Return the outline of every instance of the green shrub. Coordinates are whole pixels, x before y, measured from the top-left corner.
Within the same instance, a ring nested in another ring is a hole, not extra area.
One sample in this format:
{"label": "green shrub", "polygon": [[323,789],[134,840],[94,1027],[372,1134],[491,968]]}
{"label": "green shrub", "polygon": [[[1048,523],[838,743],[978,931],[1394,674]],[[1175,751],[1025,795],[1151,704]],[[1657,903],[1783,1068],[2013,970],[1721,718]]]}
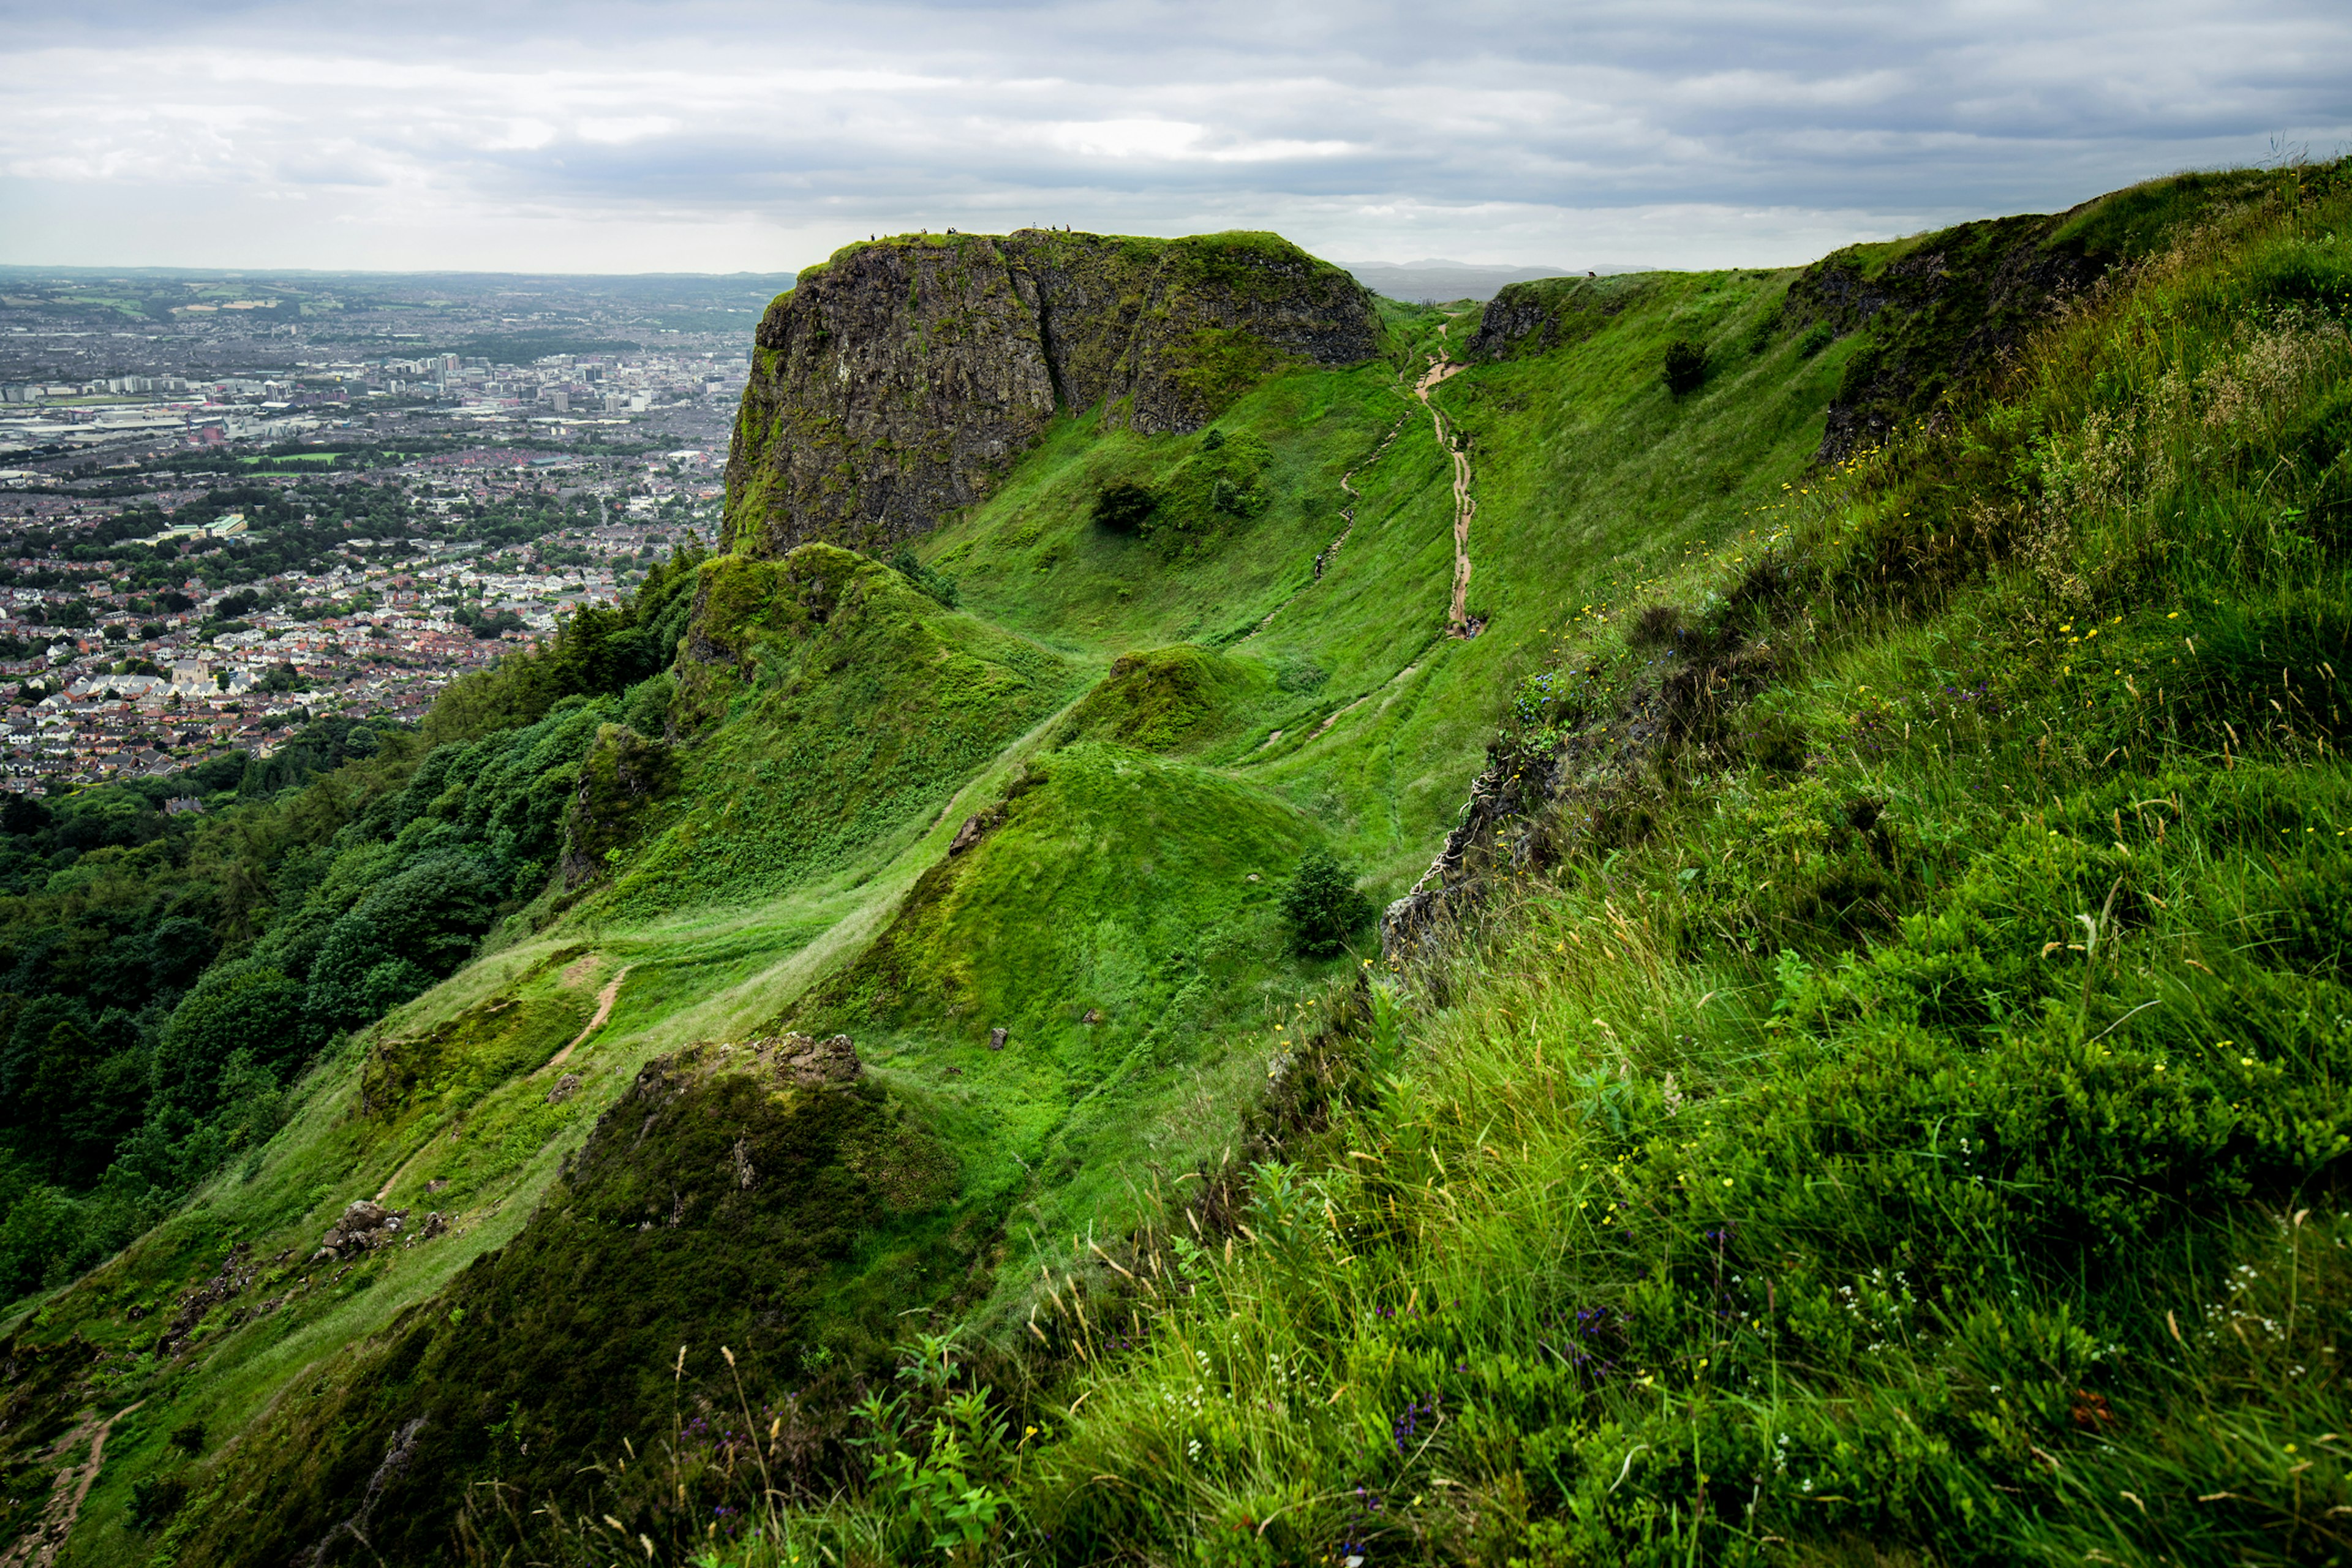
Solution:
{"label": "green shrub", "polygon": [[488,868],[474,857],[442,854],[422,859],[373,889],[330,929],[314,967],[307,1004],[313,1019],[329,1026],[362,1023],[424,989],[469,958],[480,932],[488,927],[495,900]]}
{"label": "green shrub", "polygon": [[132,1485],[131,1498],[131,1517],[133,1528],[143,1532],[152,1531],[170,1521],[185,1502],[188,1490],[185,1480],[177,1475],[140,1477]]}
{"label": "green shrub", "polygon": [[1670,393],[1678,396],[1696,389],[1705,381],[1706,359],[1704,348],[1689,340],[1676,340],[1669,344],[1665,352],[1663,371],[1663,379]]}
{"label": "green shrub", "polygon": [[266,1065],[291,1065],[318,1042],[303,1018],[303,987],[268,964],[241,959],[210,970],[171,1015],[153,1056],[153,1088],[201,1115],[211,1108],[221,1072],[235,1053],[257,1047]]}
{"label": "green shrub", "polygon": [[1130,482],[1121,482],[1106,488],[1097,497],[1091,514],[1097,526],[1114,532],[1131,533],[1138,531],[1158,505],[1158,497],[1149,488]]}
{"label": "green shrub", "polygon": [[1290,930],[1293,949],[1302,956],[1322,959],[1342,952],[1349,937],[1369,921],[1373,912],[1372,901],[1354,886],[1353,879],[1328,850],[1317,848],[1305,855],[1281,899],[1281,915]]}
{"label": "green shrub", "polygon": [[901,549],[892,558],[890,565],[925,593],[947,608],[955,608],[960,599],[954,579],[919,561],[910,549]]}

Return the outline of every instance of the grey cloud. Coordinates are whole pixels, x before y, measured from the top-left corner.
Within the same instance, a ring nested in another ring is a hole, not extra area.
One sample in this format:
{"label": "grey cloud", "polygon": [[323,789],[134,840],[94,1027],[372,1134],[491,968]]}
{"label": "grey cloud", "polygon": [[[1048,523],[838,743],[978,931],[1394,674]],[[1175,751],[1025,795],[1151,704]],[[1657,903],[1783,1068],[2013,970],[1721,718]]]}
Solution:
{"label": "grey cloud", "polygon": [[[310,6],[9,5],[0,56],[10,67],[14,113],[0,128],[0,221],[19,205],[42,221],[0,226],[0,260],[220,260],[331,263],[384,253],[373,221],[411,247],[470,246],[452,265],[789,266],[871,229],[1055,221],[1169,232],[1225,218],[1276,225],[1328,253],[1496,259],[1718,261],[1744,236],[1743,259],[1790,260],[1805,247],[1964,216],[2056,205],[2170,168],[2257,158],[2278,132],[2331,152],[2352,130],[2352,16],[2339,4],[2284,0],[2245,17],[2181,4],[1751,5],[1722,0],[1449,7],[1442,26],[1421,6],[1263,4],[660,5]],[[212,255],[62,256],[53,248],[83,211],[89,233],[121,234],[107,214],[167,184],[212,192],[217,216],[178,233]],[[527,214],[564,247],[541,264],[499,237],[501,214]],[[313,198],[267,211],[275,186]]]}

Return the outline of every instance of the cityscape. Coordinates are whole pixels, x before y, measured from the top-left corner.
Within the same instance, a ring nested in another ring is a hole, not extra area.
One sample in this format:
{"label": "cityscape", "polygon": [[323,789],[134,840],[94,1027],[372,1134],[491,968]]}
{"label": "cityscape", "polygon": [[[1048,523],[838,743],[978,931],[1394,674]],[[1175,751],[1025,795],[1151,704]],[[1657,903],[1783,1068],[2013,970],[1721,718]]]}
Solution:
{"label": "cityscape", "polygon": [[119,275],[0,268],[0,665],[8,707],[0,789],[37,795],[114,779],[163,778],[234,751],[262,758],[319,719],[415,723],[446,682],[550,635],[579,605],[614,602],[669,551],[716,533],[729,430],[745,374],[751,322],[790,278],[667,279]]}

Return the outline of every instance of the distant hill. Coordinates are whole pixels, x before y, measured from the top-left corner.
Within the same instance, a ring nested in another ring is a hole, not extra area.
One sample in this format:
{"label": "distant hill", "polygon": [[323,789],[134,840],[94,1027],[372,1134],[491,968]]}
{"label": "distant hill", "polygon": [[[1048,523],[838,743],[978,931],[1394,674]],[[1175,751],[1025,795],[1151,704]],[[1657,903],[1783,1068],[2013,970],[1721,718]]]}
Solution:
{"label": "distant hill", "polygon": [[1402,300],[1488,300],[1507,284],[1549,278],[1581,275],[1591,269],[1603,275],[1646,269],[1611,266],[1590,269],[1545,265],[1472,265],[1439,258],[1425,258],[1401,264],[1373,263],[1339,263],[1373,292]]}

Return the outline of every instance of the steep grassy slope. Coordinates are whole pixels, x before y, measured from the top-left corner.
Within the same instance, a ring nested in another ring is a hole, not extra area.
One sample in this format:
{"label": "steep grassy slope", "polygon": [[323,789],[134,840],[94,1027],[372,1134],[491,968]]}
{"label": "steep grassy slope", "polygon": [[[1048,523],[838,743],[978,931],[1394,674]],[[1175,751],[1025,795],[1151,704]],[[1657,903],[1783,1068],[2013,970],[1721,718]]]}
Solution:
{"label": "steep grassy slope", "polygon": [[[2075,516],[2115,468],[2078,399],[2122,360],[2095,335],[2018,412],[1949,404],[1948,426],[1873,467],[1812,468],[1842,392],[1866,386],[1876,406],[1920,394],[1885,379],[1955,325],[1887,306],[1822,335],[1786,301],[1845,264],[1615,281],[1497,305],[1574,314],[1449,379],[1423,381],[1431,357],[1464,354],[1478,323],[1389,309],[1391,357],[1342,367],[1265,364],[1222,390],[1214,424],[1150,435],[1074,401],[1035,447],[919,544],[912,576],[830,544],[698,563],[670,674],[540,721],[581,744],[535,777],[569,826],[562,868],[484,957],[330,1057],[266,1151],[112,1264],[21,1316],[8,1422],[11,1524],[41,1508],[40,1479],[89,1452],[81,1409],[120,1417],[75,1531],[86,1561],[754,1552],[1297,1561],[1364,1553],[1613,1561],[1612,1552],[1734,1553],[1720,1469],[1696,1453],[1780,1379],[1832,1454],[1853,1399],[1894,1399],[1811,1341],[1763,1363],[1717,1311],[1835,1324],[1851,1275],[1903,1268],[1967,1194],[1884,1177],[1869,1131],[1969,1081],[1949,1023],[1849,977],[1867,963],[1969,1014],[2003,1081],[2053,1080],[2042,1028],[2115,1026],[2061,953],[2082,911],[2107,954],[2141,906],[2078,897],[2088,871],[2032,870],[2051,824],[2020,825],[2105,763],[2063,738],[2108,721],[2011,681],[2058,626],[2087,647],[2092,598],[2147,594],[2179,561],[2142,531],[2112,562],[2049,519]],[[1396,931],[1382,990],[1291,955],[1277,898],[1302,855],[1331,847],[1392,897],[1452,835],[1438,889]],[[2329,492],[2233,501],[2299,603],[2323,606]],[[2326,663],[2318,609],[2255,608],[2237,575],[2200,590],[2249,670],[2295,625],[2296,670]],[[2017,1260],[2040,1313],[2100,1310],[2048,1263],[2077,1210],[1936,1245]],[[1811,1521],[1801,1489],[1738,1540],[1828,1541],[1847,1528],[1949,1551],[1914,1492],[1899,1510]],[[866,1064],[861,1088],[782,1087],[752,1046],[783,1029],[849,1033]],[[443,1210],[454,1227],[314,1264],[319,1237],[352,1198]],[[2221,1184],[2273,1194],[2303,1133],[2195,1144]],[[1995,1146],[2058,1140],[2004,1181],[2086,1186],[2045,1107]],[[1930,1194],[1856,1219],[1819,1204],[1818,1169]],[[2056,949],[2016,969],[1999,949],[2017,910],[2063,907]],[[1449,637],[1456,482],[1470,479],[1468,606],[1478,635]],[[2261,459],[2336,449],[2280,424],[2229,461],[2242,499]],[[2290,258],[2279,299],[2333,308],[2335,273]],[[2228,373],[2317,409],[2318,371]],[[2269,185],[2193,189],[2161,210],[2174,226]],[[1780,1195],[1738,1213],[1696,1205],[1725,1175]],[[1670,342],[1698,344],[1699,384],[1675,393],[1658,374]],[[1957,1295],[2000,1343],[2025,1342],[1997,1299]],[[1885,696],[1948,686],[1941,731]],[[2166,775],[2082,810],[2188,798]],[[1981,715],[1980,773],[1956,763],[1958,715]],[[2019,619],[2022,581],[2057,599],[2048,623]],[[2119,389],[2162,383],[2162,365],[2117,370]]]}
{"label": "steep grassy slope", "polygon": [[[784,1479],[809,1483],[840,1468],[842,1390],[886,1368],[900,1316],[956,1290],[994,1226],[958,1197],[957,1162],[904,1101],[841,1062],[839,1081],[793,1068],[789,1043],[755,1050],[696,1047],[659,1059],[641,1071],[522,1230],[369,1341],[281,1395],[204,1482],[212,1491],[166,1539],[184,1561],[286,1561],[368,1551],[392,1561],[429,1560],[497,1505],[446,1484],[453,1475],[496,1475],[526,1496],[573,1495],[577,1506],[650,1513],[690,1530],[695,1522],[658,1477],[629,1477],[624,1437],[646,1438],[678,1420],[680,1372],[691,1355],[698,1376],[738,1369],[753,1388],[800,1387],[804,1401],[762,1401],[761,1415],[792,1425],[799,1456]],[[611,1474],[583,1489],[574,1479],[582,1453],[613,1453]],[[720,1413],[729,1426],[751,1419],[748,1407]]]}
{"label": "steep grassy slope", "polygon": [[[967,604],[1001,623],[1097,658],[1167,641],[1205,642],[1257,671],[1258,694],[1203,756],[1238,768],[1308,812],[1391,886],[1417,877],[1462,801],[1465,762],[1482,752],[1512,683],[1577,617],[1604,615],[1804,475],[1846,363],[1861,339],[1811,351],[1775,313],[1793,274],[1746,272],[1612,279],[1633,303],[1568,350],[1453,377],[1433,395],[1470,443],[1477,511],[1469,529],[1470,607],[1487,629],[1467,642],[1445,636],[1454,561],[1449,460],[1412,386],[1423,353],[1458,351],[1474,322],[1398,309],[1390,326],[1404,362],[1272,381],[1239,402],[1211,432],[1169,443],[1070,425],[1054,433],[992,501],[919,546],[927,560],[956,576]],[[1261,511],[1224,514],[1204,547],[1192,529],[1128,534],[1092,521],[1093,500],[1117,485],[1137,485],[1181,509],[1185,465],[1224,435],[1265,443]],[[1680,337],[1706,341],[1716,368],[1699,392],[1676,398],[1656,374],[1665,344]]]}
{"label": "steep grassy slope", "polygon": [[[2331,1562],[2352,1545],[2343,1363],[2352,1323],[2340,1187],[2352,1134],[2346,973],[2347,581],[2352,172],[2337,165],[2126,194],[2117,206],[2189,217],[2125,283],[2036,338],[1998,397],[1947,405],[1944,425],[1808,485],[1707,561],[1663,575],[1642,616],[1577,627],[1523,684],[1437,924],[1399,930],[1384,981],[1338,1005],[1277,1098],[1255,1170],[1148,1226],[1058,1329],[1096,1353],[1042,1401],[1062,1436],[986,1468],[1006,1497],[1004,1550],[1072,1563],[1149,1555],[1172,1541],[1207,1562]],[[911,1542],[886,1510],[799,1525],[791,1542]]]}
{"label": "steep grassy slope", "polygon": [[775,563],[722,555],[702,565],[694,619],[667,721],[673,733],[701,742],[681,749],[682,777],[669,805],[651,807],[643,851],[630,855],[594,910],[624,919],[741,900],[809,883],[840,870],[870,848],[867,868],[900,851],[966,779],[1075,694],[1075,671],[1047,650],[939,605],[894,571],[829,545],[807,544]]}

